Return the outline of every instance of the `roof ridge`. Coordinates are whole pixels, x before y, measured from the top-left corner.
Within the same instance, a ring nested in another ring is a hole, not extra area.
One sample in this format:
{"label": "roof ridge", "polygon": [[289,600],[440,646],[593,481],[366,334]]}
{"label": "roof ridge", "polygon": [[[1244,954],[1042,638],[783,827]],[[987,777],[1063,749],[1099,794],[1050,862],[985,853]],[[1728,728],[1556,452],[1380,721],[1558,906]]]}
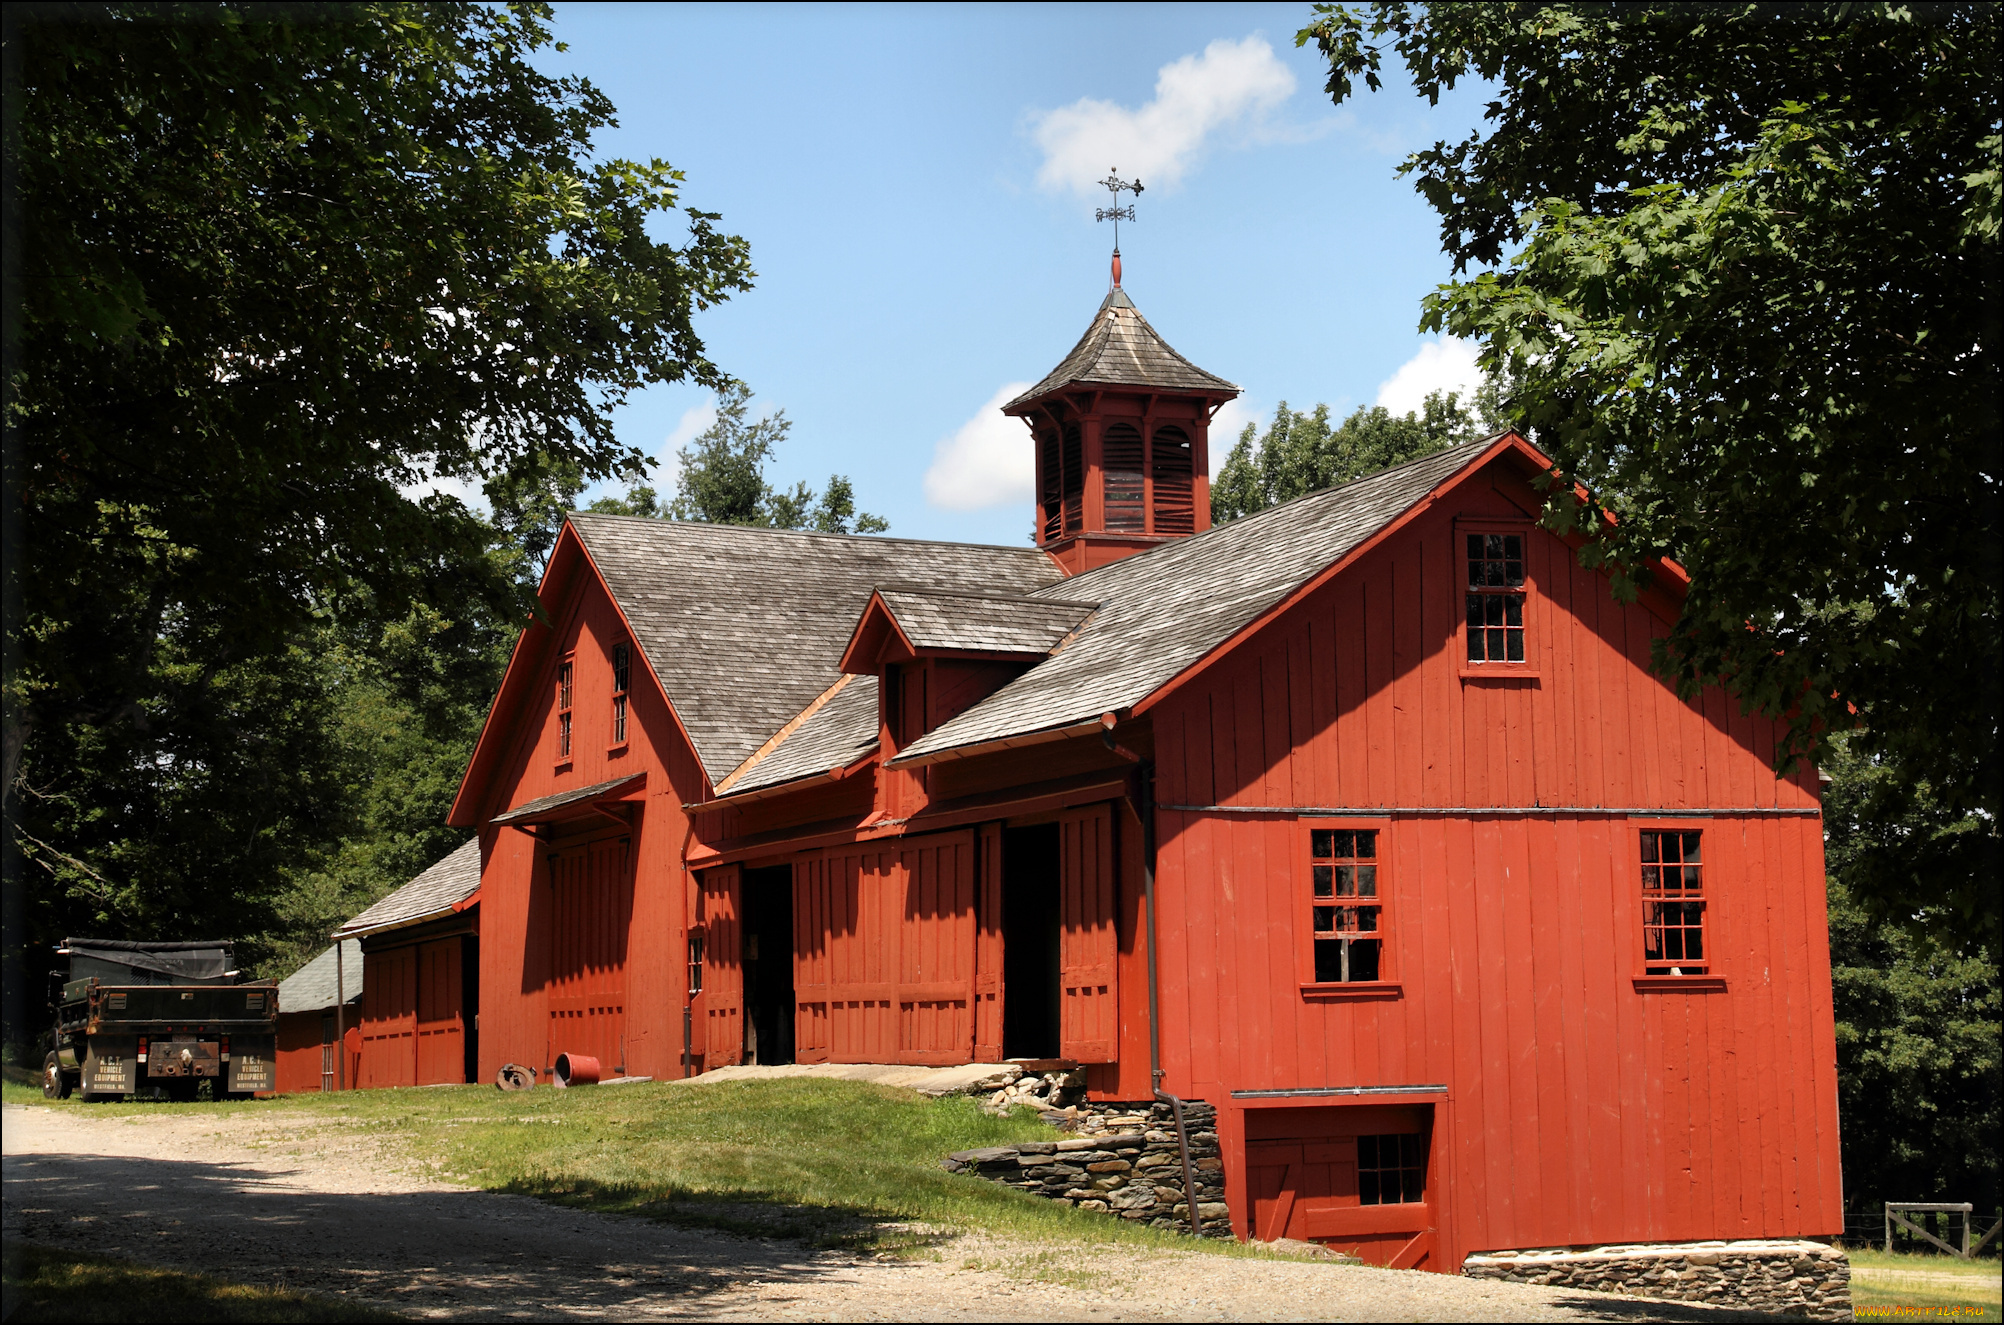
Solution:
{"label": "roof ridge", "polygon": [[[973,590],[945,589],[912,582],[892,582],[873,585],[874,591],[880,593],[908,593],[932,597],[947,597],[986,601],[1013,602],[1028,604],[1093,608],[1099,606],[1099,601],[1071,600],[1040,597],[1034,594],[989,593]],[[1056,585],[1062,585],[1071,581],[1060,580]]]}
{"label": "roof ridge", "polygon": [[869,534],[836,533],[814,530],[782,529],[777,527],[705,521],[673,520],[660,517],[638,516],[584,510],[566,512],[566,518],[586,517],[591,520],[621,521],[654,526],[729,531],[820,539],[834,539],[876,546],[898,544],[932,547],[962,547],[987,551],[999,551],[1040,556],[1044,555],[1039,548],[898,536],[894,537]]}

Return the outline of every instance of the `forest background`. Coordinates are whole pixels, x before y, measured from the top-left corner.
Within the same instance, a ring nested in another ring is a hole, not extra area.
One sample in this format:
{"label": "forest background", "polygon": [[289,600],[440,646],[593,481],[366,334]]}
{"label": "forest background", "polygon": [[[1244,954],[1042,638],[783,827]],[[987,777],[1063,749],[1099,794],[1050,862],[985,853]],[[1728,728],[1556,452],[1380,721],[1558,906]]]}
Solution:
{"label": "forest background", "polygon": [[[10,11],[7,24],[6,877],[7,1047],[17,1061],[41,1028],[37,954],[68,932],[130,937],[232,934],[256,974],[282,977],[322,947],[328,931],[462,842],[443,820],[565,512],[592,481],[623,475],[626,493],[593,504],[616,513],[865,533],[883,529],[842,477],[780,490],[765,475],[789,428],[705,355],[692,315],[750,285],[749,251],[679,199],[683,180],[666,162],[597,161],[589,141],[613,110],[587,83],[537,75],[526,56],[550,38],[541,9],[353,6],[342,24],[251,23],[231,9],[99,5]],[[1998,1198],[1998,1001],[1993,702],[1936,749],[1875,741],[1871,724],[1826,711],[1809,748],[1824,771],[1847,1201]],[[1588,183],[1510,174],[1551,127],[1514,104],[1489,143],[1520,151],[1515,164],[1437,154],[1421,171],[1451,246],[1529,242],[1534,260],[1435,301],[1427,315],[1489,345],[1490,382],[1473,402],[1435,396],[1415,415],[1288,408],[1239,437],[1214,485],[1214,517],[1224,521],[1505,425],[1521,426],[1657,544],[1702,568],[1716,528],[1679,531],[1691,494],[1762,487],[1758,460],[1728,477],[1593,433],[1633,403],[1577,389],[1598,371],[1637,380],[1623,353],[1684,314],[1662,289],[1610,294],[1605,237],[1585,232],[1596,210],[1634,227],[1618,166],[1576,162]],[[1327,50],[1339,102],[1384,45],[1451,84],[1449,51],[1489,53],[1483,76],[1533,90],[1558,51],[1616,62],[1615,45],[1565,7],[1525,7],[1487,27],[1482,7],[1376,5],[1370,19],[1326,10],[1304,34]],[[698,381],[719,392],[718,421],[687,448],[670,498],[604,426],[611,405],[640,383]],[[1868,593],[1796,579],[1790,658],[1831,659],[1837,640],[1929,604],[1923,577],[1856,558]],[[1928,692],[1995,693],[1995,577],[1950,558],[1977,595],[1950,623],[1978,648]],[[1729,595],[1687,634],[1714,652],[1658,661],[1679,684],[1745,664],[1716,623],[1757,617]],[[1536,186],[1590,201],[1501,233],[1470,228],[1462,206],[1508,215]],[[1678,212],[1614,243],[1688,262],[1694,221]],[[1542,316],[1597,354],[1585,367],[1498,333]],[[1958,739],[1992,761],[1967,777],[1914,774]],[[1994,356],[1996,210],[1978,293],[1991,301],[1975,342]],[[687,232],[674,244],[645,237],[649,215],[680,210]],[[479,484],[483,511],[425,486],[441,475]],[[1619,587],[1635,548],[1600,547]],[[1760,677],[1767,706],[1805,676]],[[1740,544],[1785,533],[1767,509]],[[1925,737],[1939,713],[1896,726]],[[1994,458],[1974,486],[1995,498]],[[1874,574],[1898,592],[1870,602]]]}

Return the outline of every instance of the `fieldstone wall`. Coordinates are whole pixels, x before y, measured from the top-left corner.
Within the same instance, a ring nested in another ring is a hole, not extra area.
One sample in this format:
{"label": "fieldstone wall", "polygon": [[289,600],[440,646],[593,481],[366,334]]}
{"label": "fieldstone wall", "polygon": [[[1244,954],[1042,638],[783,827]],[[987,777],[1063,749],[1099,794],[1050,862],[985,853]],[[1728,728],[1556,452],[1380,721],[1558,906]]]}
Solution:
{"label": "fieldstone wall", "polygon": [[[1175,1231],[1187,1230],[1189,1216],[1171,1106],[1151,1102],[1110,1104],[1076,1103],[1044,1110],[1043,1118],[1067,1134],[1056,1140],[957,1152],[941,1162],[948,1171],[969,1174],[1080,1208]],[[1192,1101],[1183,1108],[1204,1237],[1232,1239],[1213,1106]]]}
{"label": "fieldstone wall", "polygon": [[1842,1251],[1822,1243],[1794,1240],[1747,1240],[1503,1251],[1467,1257],[1461,1273],[1467,1276],[1603,1291],[1639,1297],[1737,1307],[1817,1319],[1852,1320],[1849,1262]]}

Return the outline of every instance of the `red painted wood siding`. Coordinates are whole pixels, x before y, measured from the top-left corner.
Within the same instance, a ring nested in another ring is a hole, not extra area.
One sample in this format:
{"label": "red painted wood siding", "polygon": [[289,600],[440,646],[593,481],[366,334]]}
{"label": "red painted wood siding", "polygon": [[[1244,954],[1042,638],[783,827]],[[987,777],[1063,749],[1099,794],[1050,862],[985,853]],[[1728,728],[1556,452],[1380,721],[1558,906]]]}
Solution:
{"label": "red painted wood siding", "polygon": [[[1393,990],[1360,999],[1307,996],[1299,987],[1308,929],[1307,832],[1332,820],[1163,809],[1158,820],[1163,1048],[1170,1090],[1217,1101],[1235,1219],[1246,1228],[1247,1121],[1263,1102],[1231,1100],[1230,1090],[1437,1084],[1446,1088],[1435,1108],[1440,1268],[1453,1270],[1471,1250],[1646,1239],[1827,1235],[1841,1228],[1833,1040],[1819,819],[1747,812],[1756,807],[1814,810],[1809,773],[1778,779],[1770,769],[1775,730],[1715,690],[1685,704],[1646,671],[1649,645],[1667,626],[1648,606],[1617,604],[1556,538],[1530,528],[1529,650],[1537,676],[1500,682],[1462,677],[1455,516],[1519,516],[1535,496],[1503,474],[1474,479],[1154,710],[1160,805],[1349,808],[1380,812]],[[1640,882],[1634,826],[1618,810],[1705,810],[1709,940],[1723,993],[1638,991]],[[1576,813],[1399,814],[1427,807],[1586,808]]]}
{"label": "red painted wood siding", "polygon": [[744,992],[741,867],[730,865],[704,872],[701,876],[701,914],[704,930],[704,982],[701,1003],[704,1025],[701,1048],[705,1070],[737,1064],[742,1060],[744,1040]]}
{"label": "red painted wood siding", "polygon": [[552,1065],[559,1054],[582,1054],[596,1057],[607,1076],[626,1067],[624,1044],[627,1003],[626,974],[633,900],[629,839],[616,836],[553,852],[550,864],[554,878],[550,952],[548,1060]]}
{"label": "red painted wood siding", "polygon": [[1060,972],[1061,976],[1060,1053],[1081,1063],[1108,1063],[1117,1059],[1119,1042],[1118,987],[1118,946],[1115,925],[1116,880],[1114,862],[1113,824],[1110,805],[1100,804],[1065,813],[1060,819]]}
{"label": "red painted wood siding", "polygon": [[464,999],[462,960],[464,941],[457,936],[420,944],[417,948],[416,1084],[464,1083],[466,1079]]}
{"label": "red painted wood siding", "polygon": [[[573,541],[558,549],[542,596],[553,624],[531,628],[511,665],[530,675],[519,706],[492,714],[489,724],[511,742],[477,811],[482,825],[495,814],[538,797],[639,773],[646,774],[645,794],[632,822],[625,943],[623,1052],[628,1073],[666,1078],[682,1075],[683,1011],[687,1003],[687,924],[695,909],[695,885],[681,865],[690,825],[681,805],[704,797],[707,782],[663,694],[634,654],[627,744],[611,744],[612,650],[627,634],[609,595]],[[506,1062],[551,1067],[551,997],[560,974],[551,966],[555,900],[549,848],[518,828],[483,828],[480,1068],[486,1081]],[[567,652],[573,659],[573,756],[566,767],[555,759],[554,677],[557,660]],[[561,851],[604,829],[567,824],[554,845]]]}
{"label": "red painted wood siding", "polygon": [[[323,1046],[322,1012],[280,1013],[276,1042],[275,1088],[280,1093],[318,1092],[322,1090],[323,1057],[332,1063],[331,1044]],[[331,1022],[331,1008],[327,1015]]]}
{"label": "red painted wood siding", "polygon": [[975,1061],[1000,1062],[1003,1054],[1004,972],[1002,869],[1002,829],[1000,824],[987,824],[978,829],[978,862],[974,999],[975,1003]]}
{"label": "red painted wood siding", "polygon": [[364,1087],[394,1087],[417,1085],[417,1056],[415,1044],[417,1025],[418,958],[415,946],[365,953],[361,1034],[362,1044],[360,1085]]}

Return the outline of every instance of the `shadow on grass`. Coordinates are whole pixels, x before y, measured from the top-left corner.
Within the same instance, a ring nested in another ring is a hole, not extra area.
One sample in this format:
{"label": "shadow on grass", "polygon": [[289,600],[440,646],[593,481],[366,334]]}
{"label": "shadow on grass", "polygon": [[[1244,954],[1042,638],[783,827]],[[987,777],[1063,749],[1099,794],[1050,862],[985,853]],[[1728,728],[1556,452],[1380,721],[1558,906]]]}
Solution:
{"label": "shadow on grass", "polygon": [[933,1229],[894,1214],[853,1205],[792,1201],[746,1192],[722,1193],[687,1190],[651,1184],[599,1182],[569,1178],[518,1178],[494,1190],[574,1208],[637,1217],[679,1228],[722,1231],[747,1237],[798,1242],[815,1249],[897,1256],[938,1246],[952,1238],[953,1231]]}

